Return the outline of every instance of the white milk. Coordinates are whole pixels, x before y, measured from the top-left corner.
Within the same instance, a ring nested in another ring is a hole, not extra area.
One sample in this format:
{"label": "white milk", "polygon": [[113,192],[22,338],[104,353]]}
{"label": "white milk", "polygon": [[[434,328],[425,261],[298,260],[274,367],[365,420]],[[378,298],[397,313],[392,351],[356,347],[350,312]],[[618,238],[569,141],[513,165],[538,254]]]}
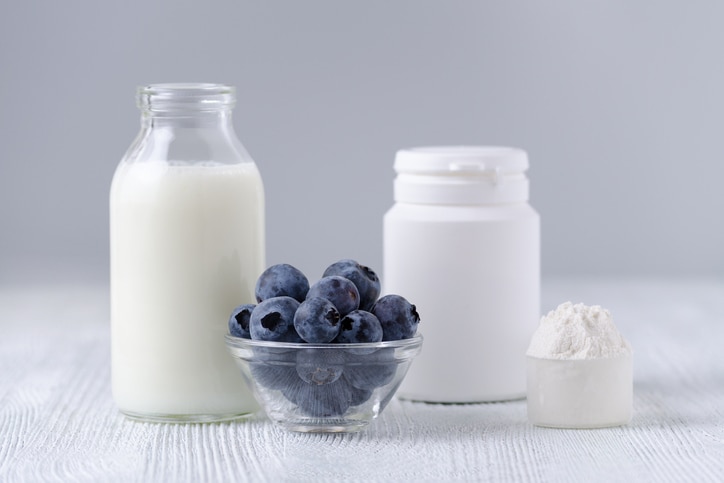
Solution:
{"label": "white milk", "polygon": [[111,226],[111,278],[112,382],[114,398],[121,411],[129,415],[154,415],[161,419],[213,415],[213,420],[256,410],[256,404],[225,347],[224,338],[230,313],[236,305],[254,302],[254,283],[264,266],[263,186],[254,163],[185,165],[162,162],[122,162],[115,173],[110,194]]}

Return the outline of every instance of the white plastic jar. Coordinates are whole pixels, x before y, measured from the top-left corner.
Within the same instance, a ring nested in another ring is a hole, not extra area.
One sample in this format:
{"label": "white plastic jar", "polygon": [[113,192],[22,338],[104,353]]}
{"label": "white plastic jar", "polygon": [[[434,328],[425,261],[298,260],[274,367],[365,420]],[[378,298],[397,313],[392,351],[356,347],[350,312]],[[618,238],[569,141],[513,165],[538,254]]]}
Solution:
{"label": "white plastic jar", "polygon": [[412,366],[398,393],[403,398],[430,402],[455,403],[509,400],[524,397],[526,392],[526,351],[530,336],[536,329],[540,315],[540,217],[528,203],[529,184],[526,174],[529,159],[523,150],[508,147],[445,146],[407,149],[397,152],[395,162],[394,205],[384,216],[383,292],[401,294],[416,306],[421,317],[420,331],[425,337],[424,348]]}

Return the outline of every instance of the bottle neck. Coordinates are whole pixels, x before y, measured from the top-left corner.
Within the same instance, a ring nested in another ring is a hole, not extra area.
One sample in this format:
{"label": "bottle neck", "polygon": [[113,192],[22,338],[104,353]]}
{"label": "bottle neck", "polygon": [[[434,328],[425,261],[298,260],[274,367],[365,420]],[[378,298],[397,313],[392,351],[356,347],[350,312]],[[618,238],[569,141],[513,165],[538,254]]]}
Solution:
{"label": "bottle neck", "polygon": [[231,109],[221,109],[214,111],[200,111],[196,110],[174,111],[161,111],[143,110],[141,117],[141,124],[143,128],[184,128],[225,130],[233,130]]}
{"label": "bottle neck", "polygon": [[232,87],[216,84],[158,84],[139,88],[137,100],[141,113],[142,127],[136,142],[130,149],[125,159],[135,161],[154,161],[181,162],[186,164],[205,163],[236,164],[242,162],[251,162],[251,159],[236,135],[232,124],[231,113],[234,103],[234,91]]}
{"label": "bottle neck", "polygon": [[231,129],[231,112],[235,103],[235,93],[233,87],[221,84],[187,83],[185,84],[154,84],[142,87],[138,89],[137,101],[142,113],[141,122],[144,127],[161,127]]}

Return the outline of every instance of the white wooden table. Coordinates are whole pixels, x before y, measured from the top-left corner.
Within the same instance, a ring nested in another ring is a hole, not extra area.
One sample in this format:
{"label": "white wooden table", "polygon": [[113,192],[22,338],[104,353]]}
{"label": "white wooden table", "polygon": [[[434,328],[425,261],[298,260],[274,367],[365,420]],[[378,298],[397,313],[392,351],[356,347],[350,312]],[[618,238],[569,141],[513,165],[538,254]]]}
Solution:
{"label": "white wooden table", "polygon": [[724,481],[724,280],[544,281],[543,308],[547,312],[565,299],[610,308],[617,326],[634,346],[635,397],[633,422],[626,427],[592,430],[559,430],[534,427],[527,422],[525,401],[468,405],[434,405],[393,401],[382,416],[364,432],[346,435],[296,434],[277,428],[262,416],[236,423],[172,425],[138,423],[126,420],[116,411],[110,393],[108,301],[107,285],[0,285],[0,481],[235,481],[577,481]]}

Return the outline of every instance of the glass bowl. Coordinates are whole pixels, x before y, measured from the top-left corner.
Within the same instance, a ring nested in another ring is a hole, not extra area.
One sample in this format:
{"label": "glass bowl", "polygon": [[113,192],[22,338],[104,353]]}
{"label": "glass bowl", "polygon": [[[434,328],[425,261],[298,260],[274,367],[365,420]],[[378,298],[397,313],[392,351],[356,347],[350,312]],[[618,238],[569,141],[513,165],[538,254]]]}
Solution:
{"label": "glass bowl", "polygon": [[353,432],[361,430],[381,414],[404,378],[413,359],[421,351],[422,335],[417,335],[411,339],[373,343],[345,344],[318,344],[271,342],[247,339],[226,335],[226,345],[259,403],[271,420],[289,430],[305,432]]}

